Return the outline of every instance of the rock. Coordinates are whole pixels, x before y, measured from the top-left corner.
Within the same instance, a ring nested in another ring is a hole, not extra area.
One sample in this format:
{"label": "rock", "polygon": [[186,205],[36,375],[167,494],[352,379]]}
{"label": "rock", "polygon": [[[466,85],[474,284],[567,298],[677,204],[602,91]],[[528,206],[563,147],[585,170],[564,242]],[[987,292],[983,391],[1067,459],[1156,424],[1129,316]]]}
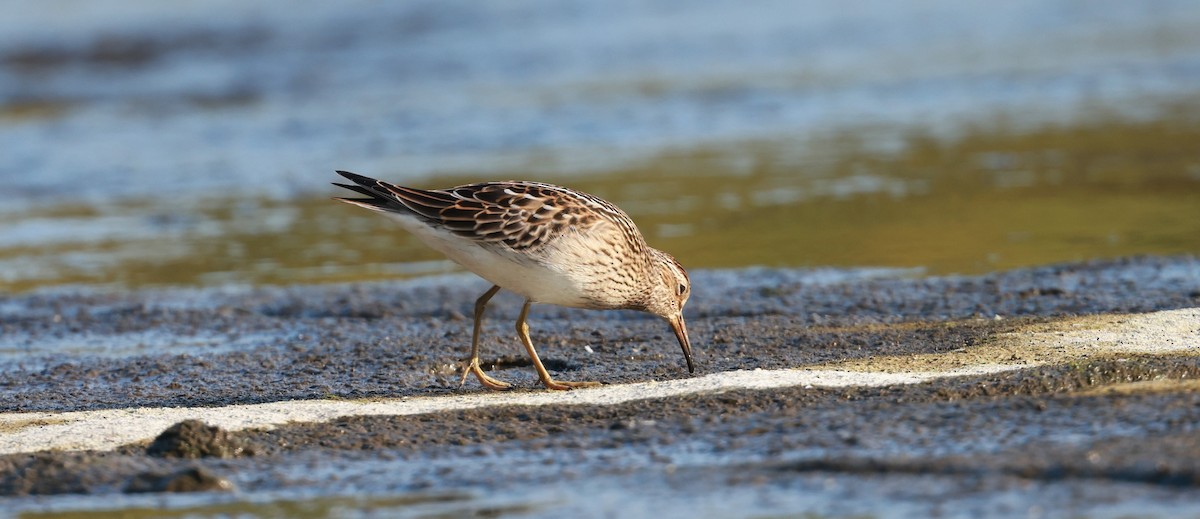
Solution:
{"label": "rock", "polygon": [[147,449],[146,454],[153,457],[194,459],[201,458],[229,458],[252,455],[242,443],[233,438],[229,432],[216,426],[210,426],[198,420],[185,420],[174,425],[167,429],[156,438]]}

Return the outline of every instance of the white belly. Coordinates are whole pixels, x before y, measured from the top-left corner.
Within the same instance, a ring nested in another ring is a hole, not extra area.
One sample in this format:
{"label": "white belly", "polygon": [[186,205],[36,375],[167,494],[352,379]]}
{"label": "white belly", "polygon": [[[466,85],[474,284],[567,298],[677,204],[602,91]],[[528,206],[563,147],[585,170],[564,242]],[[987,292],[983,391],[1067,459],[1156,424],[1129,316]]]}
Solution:
{"label": "white belly", "polygon": [[400,215],[389,214],[423,242],[484,279],[505,289],[523,296],[535,302],[574,307],[590,306],[588,300],[583,297],[583,284],[573,276],[568,269],[554,269],[538,264],[531,260],[524,260],[516,253],[501,253],[431,227],[413,218]]}

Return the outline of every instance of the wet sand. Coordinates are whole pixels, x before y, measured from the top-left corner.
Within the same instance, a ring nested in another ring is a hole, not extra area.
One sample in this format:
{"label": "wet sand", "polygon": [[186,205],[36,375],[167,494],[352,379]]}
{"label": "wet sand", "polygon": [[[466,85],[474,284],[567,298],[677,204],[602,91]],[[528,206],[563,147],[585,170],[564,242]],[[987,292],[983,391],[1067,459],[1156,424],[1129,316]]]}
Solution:
{"label": "wet sand", "polygon": [[[1200,259],[1145,257],[1010,271],[978,277],[914,278],[897,271],[740,270],[696,272],[697,291],[688,310],[701,376],[739,370],[805,368],[867,373],[938,372],[970,366],[1008,365],[1007,371],[898,384],[727,389],[602,404],[501,405],[414,414],[359,416],[235,431],[192,429],[191,448],[151,450],[148,440],[105,451],[51,451],[0,456],[0,489],[20,511],[171,506],[206,514],[229,509],[262,516],[290,506],[313,518],[333,510],[466,513],[489,509],[502,516],[624,511],[647,516],[664,502],[726,515],[812,512],[830,515],[923,513],[1003,515],[1045,506],[1101,517],[1132,509],[1153,516],[1200,511],[1200,391],[1200,347],[1186,321],[1163,333],[1137,314],[1200,307]],[[405,282],[275,288],[87,293],[63,289],[5,298],[0,304],[6,350],[26,344],[27,353],[4,358],[0,404],[7,413],[39,411],[33,422],[7,422],[5,429],[54,428],[54,412],[185,406],[211,407],[297,400],[347,401],[485,394],[472,380],[460,389],[455,365],[469,339],[471,302],[483,283],[461,275]],[[632,313],[600,313],[536,306],[530,324],[546,365],[562,379],[625,384],[690,378],[665,323]],[[495,376],[518,383],[517,394],[542,392],[510,330],[518,302],[499,298],[485,328],[485,357]],[[238,343],[237,350],[186,351],[197,335],[216,331]],[[144,503],[140,491],[211,490],[198,499]],[[115,347],[130,337],[159,342],[166,353],[145,355],[135,348]],[[222,453],[230,457],[178,458],[164,452]],[[68,346],[87,336],[91,351],[73,352]],[[1147,343],[1129,350],[1130,326]]]}

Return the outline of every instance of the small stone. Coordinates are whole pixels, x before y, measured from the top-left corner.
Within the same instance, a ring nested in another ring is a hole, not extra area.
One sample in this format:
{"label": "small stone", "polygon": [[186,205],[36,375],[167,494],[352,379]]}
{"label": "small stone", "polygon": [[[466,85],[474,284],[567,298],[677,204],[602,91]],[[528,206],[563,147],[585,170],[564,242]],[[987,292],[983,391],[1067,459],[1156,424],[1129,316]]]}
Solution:
{"label": "small stone", "polygon": [[252,455],[240,442],[234,439],[228,431],[215,426],[210,426],[198,420],[186,420],[172,426],[159,435],[146,450],[147,455],[155,457],[195,459],[200,458],[229,458]]}

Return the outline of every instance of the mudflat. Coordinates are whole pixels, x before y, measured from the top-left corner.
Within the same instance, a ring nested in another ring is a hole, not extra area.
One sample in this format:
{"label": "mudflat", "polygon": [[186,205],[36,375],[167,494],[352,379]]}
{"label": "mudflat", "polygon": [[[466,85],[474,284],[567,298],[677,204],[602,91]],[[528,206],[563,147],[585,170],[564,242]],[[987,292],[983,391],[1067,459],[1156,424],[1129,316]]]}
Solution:
{"label": "mudflat", "polygon": [[[517,384],[515,392],[489,393],[470,380],[462,387],[457,365],[469,345],[471,303],[486,285],[467,276],[450,276],[395,283],[112,292],[58,289],[0,299],[0,334],[6,347],[0,374],[0,439],[39,438],[38,431],[78,431],[96,417],[96,446],[112,431],[139,427],[137,419],[176,409],[171,418],[246,413],[245,426],[215,427],[197,421],[140,430],[119,447],[40,450],[56,442],[12,446],[0,459],[0,490],[22,514],[100,507],[115,511],[144,506],[143,492],[209,491],[172,505],[196,512],[267,514],[289,509],[310,517],[365,510],[454,513],[491,510],[502,516],[626,511],[647,516],[664,503],[678,505],[676,516],[699,509],[742,516],[781,511],[888,516],[908,512],[968,513],[1062,509],[1097,516],[1131,510],[1166,514],[1200,509],[1200,267],[1195,257],[1142,257],[1023,269],[980,276],[922,277],[895,270],[721,270],[696,272],[688,316],[700,369],[690,378],[667,324],[636,313],[582,311],[536,305],[529,324],[547,367],[563,380],[602,380],[602,389],[547,394],[538,384],[511,327],[520,302],[498,295],[486,320],[483,359],[494,376]],[[346,416],[307,422],[299,408],[318,403]]]}

